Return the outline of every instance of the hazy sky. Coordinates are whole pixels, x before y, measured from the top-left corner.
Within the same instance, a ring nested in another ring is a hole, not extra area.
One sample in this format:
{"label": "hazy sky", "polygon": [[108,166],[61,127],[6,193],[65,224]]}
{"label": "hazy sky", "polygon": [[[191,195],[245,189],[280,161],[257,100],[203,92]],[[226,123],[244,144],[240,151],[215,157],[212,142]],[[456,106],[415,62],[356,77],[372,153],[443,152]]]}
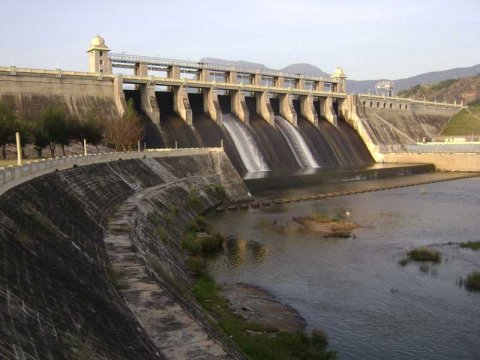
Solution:
{"label": "hazy sky", "polygon": [[195,60],[207,56],[235,60],[245,60],[262,63],[273,68],[281,68],[292,63],[301,62],[311,63],[330,73],[339,64],[351,79],[402,78],[425,72],[480,64],[480,0],[362,0],[299,0],[295,1],[279,0],[156,0],[0,0],[0,66],[9,66],[12,62],[19,67],[54,68],[87,71],[87,56],[85,52],[92,37],[98,33],[106,39],[107,44],[114,52]]}

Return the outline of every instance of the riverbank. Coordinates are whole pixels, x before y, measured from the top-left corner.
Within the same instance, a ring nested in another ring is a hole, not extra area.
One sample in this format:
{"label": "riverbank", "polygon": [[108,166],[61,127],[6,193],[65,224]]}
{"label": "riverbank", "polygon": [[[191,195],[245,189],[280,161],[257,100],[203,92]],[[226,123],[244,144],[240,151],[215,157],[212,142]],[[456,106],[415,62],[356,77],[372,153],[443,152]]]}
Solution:
{"label": "riverbank", "polygon": [[261,288],[246,284],[232,284],[224,286],[218,286],[208,273],[208,262],[223,251],[225,246],[225,238],[220,234],[213,232],[210,224],[206,223],[203,217],[197,216],[190,221],[183,236],[182,244],[185,254],[185,262],[189,268],[194,281],[193,292],[196,298],[211,319],[210,323],[226,343],[246,354],[251,360],[301,359],[322,360],[335,358],[335,353],[327,350],[328,341],[326,335],[321,330],[316,330],[309,333],[305,332],[306,322],[295,309],[282,303],[266,290]]}
{"label": "riverbank", "polygon": [[[321,328],[328,334],[330,346],[338,352],[338,357],[345,360],[386,359],[402,360],[416,358],[432,360],[463,359],[476,359],[480,350],[477,333],[480,316],[478,305],[479,293],[466,288],[465,281],[469,274],[479,270],[479,252],[475,251],[479,228],[477,219],[480,179],[470,178],[393,189],[330,197],[317,200],[276,204],[240,211],[214,212],[205,219],[228,238],[225,253],[211,262],[208,270],[219,284],[246,283],[266,289],[282,302],[294,307],[307,322],[307,329]],[[361,225],[353,231],[357,237],[339,238],[324,238],[318,233],[304,230],[291,219],[324,214],[333,217],[348,212],[347,220]],[[442,262],[412,263],[408,266],[400,266],[398,262],[411,250],[424,246],[441,252]],[[313,186],[308,188],[269,191],[253,194],[261,199],[308,197],[325,191],[325,186]],[[342,183],[329,187],[328,192],[345,192],[355,187],[363,189],[385,185],[396,185],[397,181],[411,182],[412,178],[398,178],[389,180]],[[426,181],[447,178],[453,174],[434,173],[414,176]],[[453,337],[459,341],[444,343],[444,339]],[[452,242],[466,245],[444,245]]]}

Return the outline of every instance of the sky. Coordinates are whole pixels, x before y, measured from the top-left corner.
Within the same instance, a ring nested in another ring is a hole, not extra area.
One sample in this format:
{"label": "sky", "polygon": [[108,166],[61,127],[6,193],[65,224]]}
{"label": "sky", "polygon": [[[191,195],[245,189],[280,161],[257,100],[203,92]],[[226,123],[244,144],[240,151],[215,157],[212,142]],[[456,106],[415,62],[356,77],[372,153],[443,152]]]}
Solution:
{"label": "sky", "polygon": [[337,66],[341,66],[350,79],[362,80],[384,78],[399,79],[427,72],[480,64],[480,0],[333,0],[329,1],[317,0],[156,0],[0,0],[0,66],[10,66],[53,69],[59,67],[66,70],[88,71],[87,51],[91,38],[99,33],[113,52],[178,59],[197,60],[203,57],[214,57],[231,60],[243,60],[260,63],[277,70],[293,63],[309,63],[331,73]]}

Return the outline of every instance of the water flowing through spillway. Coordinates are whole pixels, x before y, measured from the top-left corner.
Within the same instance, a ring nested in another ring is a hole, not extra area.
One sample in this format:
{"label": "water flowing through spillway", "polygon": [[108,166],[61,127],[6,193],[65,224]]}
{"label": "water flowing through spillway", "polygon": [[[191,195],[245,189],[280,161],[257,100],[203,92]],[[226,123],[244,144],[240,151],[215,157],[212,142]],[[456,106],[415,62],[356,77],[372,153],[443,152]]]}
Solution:
{"label": "water flowing through spillway", "polygon": [[223,114],[223,124],[228,133],[229,133],[248,172],[257,172],[270,170],[262,154],[253,137],[249,132],[247,127],[243,124],[235,120],[230,114]]}
{"label": "water flowing through spillway", "polygon": [[275,123],[282,134],[285,138],[295,157],[299,165],[303,168],[307,167],[318,168],[319,166],[312,154],[308,146],[298,130],[289,122],[285,119],[279,116],[275,116]]}

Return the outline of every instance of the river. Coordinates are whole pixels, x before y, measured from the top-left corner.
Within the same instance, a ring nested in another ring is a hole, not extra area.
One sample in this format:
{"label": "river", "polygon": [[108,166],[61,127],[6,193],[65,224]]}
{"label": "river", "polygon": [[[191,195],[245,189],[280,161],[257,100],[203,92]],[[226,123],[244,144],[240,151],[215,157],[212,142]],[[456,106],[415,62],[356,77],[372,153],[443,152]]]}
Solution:
{"label": "river", "polygon": [[[462,248],[453,243],[480,240],[480,178],[468,179],[332,198],[315,201],[276,205],[272,207],[235,212],[211,213],[206,219],[228,238],[225,252],[209,263],[209,270],[219,284],[243,282],[263,287],[282,301],[293,307],[306,319],[309,329],[322,328],[328,335],[331,348],[338,351],[339,359],[351,360],[370,359],[478,359],[480,355],[480,293],[467,291],[460,281],[471,272],[480,269],[480,252]],[[318,212],[344,216],[362,226],[354,231],[355,238],[321,238],[316,234],[307,232],[291,220],[296,216],[308,216]],[[425,264],[411,263],[403,267],[399,263],[409,249],[425,245],[440,251],[442,255],[441,264]],[[312,186],[307,188],[270,191],[254,194],[260,198],[312,194],[324,191],[326,187]],[[330,191],[346,186],[342,184],[328,186]],[[363,181],[352,186],[369,186],[370,182]]]}

